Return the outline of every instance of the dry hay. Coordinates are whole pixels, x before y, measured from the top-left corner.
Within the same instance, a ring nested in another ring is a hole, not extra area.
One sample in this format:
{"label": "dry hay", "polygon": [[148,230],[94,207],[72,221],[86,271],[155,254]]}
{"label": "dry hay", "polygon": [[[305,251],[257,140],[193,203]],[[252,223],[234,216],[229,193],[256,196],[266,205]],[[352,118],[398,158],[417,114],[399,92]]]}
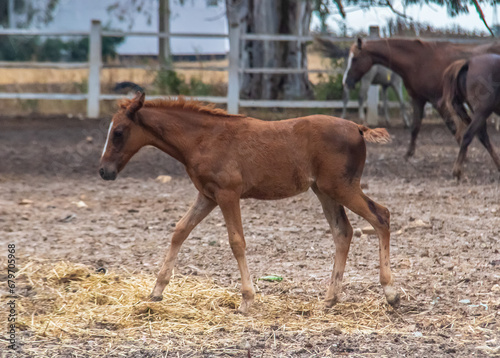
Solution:
{"label": "dry hay", "polygon": [[[283,282],[269,284],[279,288],[272,294],[259,293],[249,315],[241,315],[235,311],[241,299],[238,287],[221,287],[208,278],[174,275],[161,302],[148,302],[147,297],[154,285],[155,277],[149,274],[121,272],[97,273],[94,269],[87,266],[65,262],[52,263],[46,260],[32,260],[18,272],[16,293],[20,296],[17,300],[18,320],[17,324],[18,330],[31,332],[22,338],[24,343],[37,342],[33,347],[43,342],[56,341],[60,344],[98,338],[105,339],[115,345],[140,340],[154,341],[166,348],[173,345],[171,338],[179,345],[198,349],[220,349],[221,345],[228,347],[229,341],[237,349],[248,332],[268,335],[269,339],[276,339],[277,331],[300,335],[329,335],[364,333],[390,334],[395,333],[410,335],[415,328],[403,316],[409,314],[400,314],[387,305],[382,295],[374,292],[357,303],[349,302],[340,303],[330,310],[324,310],[321,297],[289,293],[298,285],[308,291],[308,283]],[[479,329],[495,318],[493,313],[474,322],[463,320],[463,316],[429,316],[426,325],[454,326],[455,331],[470,332],[471,324]]]}

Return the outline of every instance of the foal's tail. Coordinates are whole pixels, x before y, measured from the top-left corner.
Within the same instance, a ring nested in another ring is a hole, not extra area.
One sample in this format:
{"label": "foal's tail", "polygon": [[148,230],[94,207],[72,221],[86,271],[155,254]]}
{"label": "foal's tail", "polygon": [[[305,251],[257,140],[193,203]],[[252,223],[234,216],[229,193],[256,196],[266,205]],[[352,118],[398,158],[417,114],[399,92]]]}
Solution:
{"label": "foal's tail", "polygon": [[371,129],[363,125],[358,125],[358,126],[360,133],[364,138],[367,142],[380,143],[387,143],[391,141],[390,135],[386,129],[384,128],[379,128]]}

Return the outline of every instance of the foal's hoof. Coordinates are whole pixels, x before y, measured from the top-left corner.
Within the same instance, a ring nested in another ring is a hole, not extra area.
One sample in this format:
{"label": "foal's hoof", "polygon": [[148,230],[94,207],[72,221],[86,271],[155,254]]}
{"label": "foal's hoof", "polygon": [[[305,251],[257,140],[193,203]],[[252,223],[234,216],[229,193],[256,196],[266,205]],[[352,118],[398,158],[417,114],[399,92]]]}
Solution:
{"label": "foal's hoof", "polygon": [[238,311],[239,313],[244,315],[248,314],[248,312],[253,302],[253,298],[251,301],[245,301],[243,300],[240,305],[238,309]]}
{"label": "foal's hoof", "polygon": [[149,299],[150,302],[158,302],[163,300],[163,296],[162,295],[158,296],[153,296],[151,295]]}
{"label": "foal's hoof", "polygon": [[325,299],[324,304],[325,308],[327,309],[331,308],[336,305],[339,301],[338,297],[336,296],[330,299]]}
{"label": "foal's hoof", "polygon": [[390,297],[385,297],[387,298],[387,302],[394,308],[398,308],[400,305],[400,297],[399,293],[396,294]]}
{"label": "foal's hoof", "polygon": [[457,181],[460,181],[462,173],[461,174],[461,170],[457,169],[453,169],[453,177],[457,179]]}
{"label": "foal's hoof", "polygon": [[392,286],[388,286],[384,287],[384,293],[386,297],[387,302],[394,308],[395,308],[399,307],[400,303],[400,295],[398,292],[398,290],[391,285]]}

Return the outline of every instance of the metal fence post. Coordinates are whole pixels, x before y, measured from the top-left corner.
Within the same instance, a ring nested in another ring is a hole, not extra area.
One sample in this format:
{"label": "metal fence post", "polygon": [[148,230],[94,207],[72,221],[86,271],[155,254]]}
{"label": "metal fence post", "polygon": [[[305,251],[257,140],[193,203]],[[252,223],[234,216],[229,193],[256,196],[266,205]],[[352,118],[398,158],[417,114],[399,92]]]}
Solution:
{"label": "metal fence post", "polygon": [[[379,124],[378,112],[379,96],[379,86],[371,85],[368,91],[367,98],[367,113],[366,117],[368,125],[371,125],[375,126]],[[369,26],[369,38],[374,39],[380,37],[379,26]]]}
{"label": "metal fence post", "polygon": [[227,109],[228,113],[233,114],[238,114],[239,108],[239,94],[240,90],[239,85],[239,63],[240,41],[240,28],[238,24],[231,24],[228,29],[229,41],[229,60],[228,79],[227,102]]}
{"label": "metal fence post", "polygon": [[89,38],[89,66],[88,83],[87,106],[87,117],[92,118],[97,118],[99,115],[100,79],[100,71],[102,64],[102,57],[101,50],[102,46],[101,29],[101,22],[98,20],[92,20]]}

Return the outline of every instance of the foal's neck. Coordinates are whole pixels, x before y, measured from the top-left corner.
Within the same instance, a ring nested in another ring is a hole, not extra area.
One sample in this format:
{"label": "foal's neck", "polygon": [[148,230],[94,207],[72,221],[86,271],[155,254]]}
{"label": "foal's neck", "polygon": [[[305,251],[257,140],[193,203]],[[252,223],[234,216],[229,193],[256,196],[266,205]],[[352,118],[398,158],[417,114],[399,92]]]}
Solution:
{"label": "foal's neck", "polygon": [[150,136],[152,145],[163,151],[186,166],[190,154],[196,146],[195,143],[201,134],[204,128],[212,123],[210,116],[195,112],[174,108],[165,109],[161,108],[147,108],[141,109],[141,122]]}

